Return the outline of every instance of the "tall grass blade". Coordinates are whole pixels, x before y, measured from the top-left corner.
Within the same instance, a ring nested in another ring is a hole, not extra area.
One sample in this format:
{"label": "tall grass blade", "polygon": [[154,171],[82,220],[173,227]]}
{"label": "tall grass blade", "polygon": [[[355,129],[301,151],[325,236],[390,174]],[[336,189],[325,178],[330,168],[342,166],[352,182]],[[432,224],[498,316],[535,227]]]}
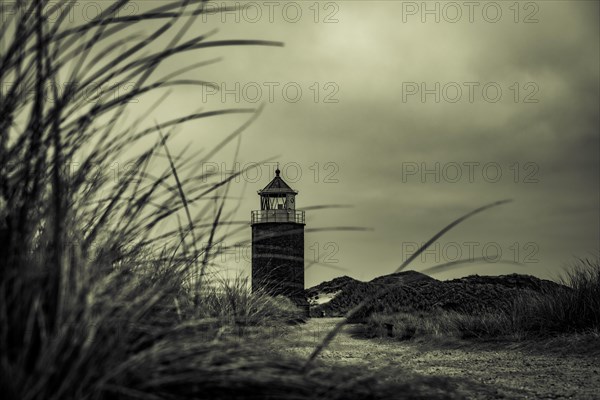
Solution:
{"label": "tall grass blade", "polygon": [[[304,369],[308,369],[312,363],[329,344],[341,330],[349,320],[366,306],[385,293],[385,289],[372,296],[368,297],[348,312],[344,318],[339,322],[336,325],[315,348],[306,361]],[[470,217],[476,214],[494,207],[510,202],[510,200],[502,200],[478,208],[460,217],[449,224],[437,233],[422,246],[409,258],[397,268],[395,272],[399,272],[402,270],[431,244],[445,233]]]}

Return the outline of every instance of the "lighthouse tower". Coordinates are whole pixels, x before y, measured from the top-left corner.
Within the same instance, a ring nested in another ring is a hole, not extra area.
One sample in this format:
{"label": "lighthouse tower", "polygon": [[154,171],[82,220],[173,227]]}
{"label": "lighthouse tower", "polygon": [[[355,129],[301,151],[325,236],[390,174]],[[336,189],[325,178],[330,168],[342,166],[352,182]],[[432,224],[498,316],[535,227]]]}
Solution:
{"label": "lighthouse tower", "polygon": [[295,209],[297,191],[293,190],[281,177],[279,168],[276,169],[274,179],[263,189],[259,191],[261,208],[251,212],[252,242],[252,292],[262,290],[271,295],[285,295],[308,314],[308,305],[304,291],[304,237],[305,213]]}

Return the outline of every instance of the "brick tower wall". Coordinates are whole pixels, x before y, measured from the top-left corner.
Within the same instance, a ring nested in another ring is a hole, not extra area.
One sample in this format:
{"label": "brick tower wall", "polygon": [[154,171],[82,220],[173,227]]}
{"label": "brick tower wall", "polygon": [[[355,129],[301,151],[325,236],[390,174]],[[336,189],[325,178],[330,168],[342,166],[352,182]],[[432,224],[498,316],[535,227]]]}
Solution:
{"label": "brick tower wall", "polygon": [[302,308],[308,307],[304,290],[304,225],[290,222],[258,223],[252,225],[252,291],[254,292],[260,289],[264,290],[271,295],[283,295],[289,298]]}

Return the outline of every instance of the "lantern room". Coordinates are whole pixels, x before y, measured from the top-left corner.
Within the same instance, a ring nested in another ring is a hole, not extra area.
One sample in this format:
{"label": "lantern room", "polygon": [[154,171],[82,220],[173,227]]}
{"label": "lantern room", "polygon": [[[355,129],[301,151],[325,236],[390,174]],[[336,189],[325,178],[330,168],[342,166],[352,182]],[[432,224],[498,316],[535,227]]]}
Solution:
{"label": "lantern room", "polygon": [[297,211],[295,208],[295,197],[298,193],[287,184],[280,175],[281,172],[278,168],[275,172],[276,175],[270,183],[263,189],[258,191],[260,198],[261,210],[252,211],[251,220],[251,224],[260,223],[283,222],[299,223],[304,224],[304,211]]}

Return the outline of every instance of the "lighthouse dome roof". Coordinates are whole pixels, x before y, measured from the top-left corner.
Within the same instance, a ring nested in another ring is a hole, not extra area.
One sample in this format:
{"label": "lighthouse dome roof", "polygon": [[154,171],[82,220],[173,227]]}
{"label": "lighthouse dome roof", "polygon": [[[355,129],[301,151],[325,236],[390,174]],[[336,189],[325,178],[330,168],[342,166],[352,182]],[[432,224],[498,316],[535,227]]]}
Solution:
{"label": "lighthouse dome roof", "polygon": [[279,169],[276,170],[276,175],[270,183],[258,192],[262,196],[284,196],[289,193],[293,194],[297,194],[297,191],[294,190],[281,178]]}

